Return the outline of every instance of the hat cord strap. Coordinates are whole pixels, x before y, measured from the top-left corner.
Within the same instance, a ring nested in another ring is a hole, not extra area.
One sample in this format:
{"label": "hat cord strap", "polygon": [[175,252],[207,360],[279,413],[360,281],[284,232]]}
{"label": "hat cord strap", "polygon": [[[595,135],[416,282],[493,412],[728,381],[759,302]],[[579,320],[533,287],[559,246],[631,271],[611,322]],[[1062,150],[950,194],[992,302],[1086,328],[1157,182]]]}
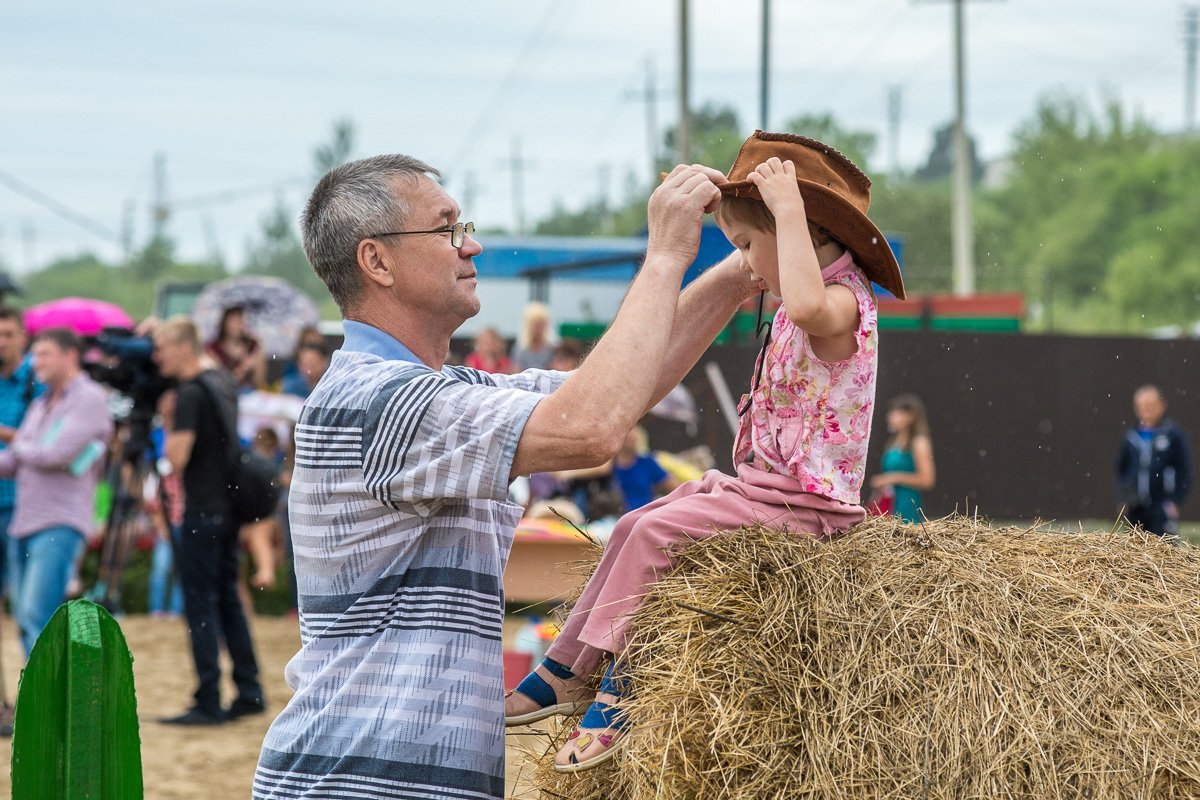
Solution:
{"label": "hat cord strap", "polygon": [[755,337],[765,334],[757,361],[757,365],[750,392],[746,397],[737,411],[739,417],[744,416],[751,408],[753,401],[753,396],[760,384],[768,347],[771,343],[772,329],[772,320],[763,320],[765,298],[766,292],[762,291],[759,296]]}

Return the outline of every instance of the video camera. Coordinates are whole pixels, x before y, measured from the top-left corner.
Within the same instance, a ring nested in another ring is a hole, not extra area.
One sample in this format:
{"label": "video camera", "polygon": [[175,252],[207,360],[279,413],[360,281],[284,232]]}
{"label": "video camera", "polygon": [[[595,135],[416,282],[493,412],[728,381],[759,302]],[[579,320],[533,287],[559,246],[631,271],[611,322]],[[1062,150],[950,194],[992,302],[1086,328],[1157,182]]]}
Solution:
{"label": "video camera", "polygon": [[90,339],[88,343],[98,349],[102,356],[99,360],[88,360],[84,366],[93,379],[110,387],[130,401],[129,413],[121,416],[121,421],[129,421],[132,434],[142,434],[148,439],[151,423],[156,413],[158,401],[173,382],[162,375],[152,357],[154,347],[151,338],[112,328]]}

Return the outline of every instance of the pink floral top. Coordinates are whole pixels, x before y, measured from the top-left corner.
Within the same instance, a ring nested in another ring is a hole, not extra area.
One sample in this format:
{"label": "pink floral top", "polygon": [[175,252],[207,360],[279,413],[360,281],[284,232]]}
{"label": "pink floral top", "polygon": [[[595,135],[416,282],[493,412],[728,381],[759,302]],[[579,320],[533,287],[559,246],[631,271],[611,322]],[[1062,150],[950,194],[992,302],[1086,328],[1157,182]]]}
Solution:
{"label": "pink floral top", "polygon": [[772,322],[772,342],[758,358],[765,361],[759,386],[753,391],[750,410],[743,415],[734,450],[734,464],[749,463],[766,471],[792,475],[801,483],[801,490],[853,505],[860,502],[875,395],[877,366],[877,312],[874,293],[848,252],[823,270],[826,285],[841,284],[851,289],[858,301],[860,320],[857,332],[858,349],[851,357],[836,363],[823,362],[812,351],[808,334],[791,321],[781,307]]}

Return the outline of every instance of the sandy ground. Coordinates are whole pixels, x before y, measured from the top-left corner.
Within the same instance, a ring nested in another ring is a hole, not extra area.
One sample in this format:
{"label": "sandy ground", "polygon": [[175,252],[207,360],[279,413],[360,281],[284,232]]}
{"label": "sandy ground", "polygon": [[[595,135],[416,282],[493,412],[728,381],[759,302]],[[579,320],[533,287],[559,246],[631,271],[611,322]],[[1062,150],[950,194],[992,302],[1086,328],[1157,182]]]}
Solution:
{"label": "sandy ground", "polygon": [[[158,723],[160,717],[178,714],[187,708],[195,685],[184,622],[129,615],[119,620],[133,656],[141,733],[145,796],[153,800],[188,800],[217,797],[232,800],[249,797],[259,750],[270,721],[284,706],[291,694],[283,680],[283,668],[299,646],[298,624],[293,618],[255,617],[251,622],[269,708],[268,714],[239,720],[217,728],[179,728]],[[5,689],[10,700],[15,699],[23,656],[15,637],[11,618],[0,619],[0,655]],[[537,747],[539,736],[509,737],[509,797],[533,800],[535,796],[520,775],[520,742]],[[0,798],[11,795],[11,777],[8,765],[0,771]],[[6,766],[11,763],[11,739],[0,739],[0,758]],[[224,693],[226,703],[234,696],[232,682],[227,682]]]}

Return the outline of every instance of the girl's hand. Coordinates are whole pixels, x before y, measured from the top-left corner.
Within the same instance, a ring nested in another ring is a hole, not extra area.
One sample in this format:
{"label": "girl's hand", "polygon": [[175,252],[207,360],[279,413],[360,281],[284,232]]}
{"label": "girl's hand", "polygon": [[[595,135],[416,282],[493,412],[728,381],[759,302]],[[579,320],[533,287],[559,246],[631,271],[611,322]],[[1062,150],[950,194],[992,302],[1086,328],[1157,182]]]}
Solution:
{"label": "girl's hand", "polygon": [[888,478],[886,474],[882,474],[871,477],[870,484],[873,489],[884,489],[894,484],[893,481]]}
{"label": "girl's hand", "polygon": [[787,208],[798,209],[803,215],[804,203],[799,191],[794,164],[790,160],[782,161],[776,156],[757,166],[747,177],[757,188],[769,210],[777,217]]}

